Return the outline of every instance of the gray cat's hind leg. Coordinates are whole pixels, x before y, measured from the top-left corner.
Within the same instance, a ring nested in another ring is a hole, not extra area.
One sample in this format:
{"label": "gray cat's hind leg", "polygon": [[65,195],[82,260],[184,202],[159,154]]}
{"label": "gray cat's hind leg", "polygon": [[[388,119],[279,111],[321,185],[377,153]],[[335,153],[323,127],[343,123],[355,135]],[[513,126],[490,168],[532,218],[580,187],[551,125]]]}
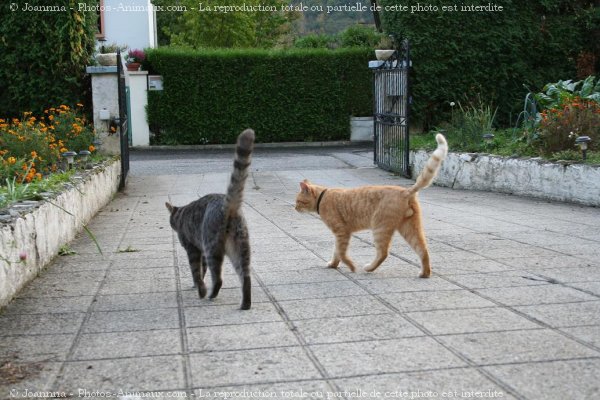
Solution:
{"label": "gray cat's hind leg", "polygon": [[211,276],[213,283],[212,291],[209,297],[211,299],[216,298],[222,286],[222,269],[223,257],[222,255],[218,256],[213,255],[206,258],[208,268],[211,273]]}
{"label": "gray cat's hind leg", "polygon": [[204,282],[204,278],[206,270],[206,265],[205,260],[201,253],[196,249],[187,249],[189,262],[194,284],[197,287],[199,296],[200,298],[204,298],[207,294],[207,290]]}

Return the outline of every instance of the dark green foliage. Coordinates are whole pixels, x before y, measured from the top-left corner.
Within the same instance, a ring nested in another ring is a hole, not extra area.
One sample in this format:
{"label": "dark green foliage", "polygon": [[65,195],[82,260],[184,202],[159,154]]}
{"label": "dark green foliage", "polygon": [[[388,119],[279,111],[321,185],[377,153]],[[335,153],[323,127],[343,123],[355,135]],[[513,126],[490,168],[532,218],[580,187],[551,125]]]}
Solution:
{"label": "dark green foliage", "polygon": [[375,49],[385,35],[377,32],[374,27],[363,25],[351,25],[344,30],[336,34],[321,34],[313,33],[296,38],[293,43],[293,47],[298,48],[326,48],[330,49],[341,48],[368,48]]}
{"label": "dark green foliage", "polygon": [[308,34],[308,35],[296,38],[294,41],[293,46],[296,48],[324,48],[333,48],[338,47],[338,43],[336,35],[320,34]]}
{"label": "dark green foliage", "polygon": [[[74,0],[53,1],[52,6],[65,6],[65,11],[24,11],[25,3],[32,7],[48,6],[49,2],[41,0],[30,0],[26,3],[22,2],[13,3],[21,8],[15,11],[9,11],[10,2],[3,3],[0,7],[0,116],[20,116],[22,112],[31,111],[38,115],[45,107],[62,104],[74,104],[84,97],[82,86],[86,65],[90,65],[91,58],[94,48],[97,17],[95,12],[78,12],[78,3]],[[87,5],[95,5],[97,1],[87,1]]]}
{"label": "dark green foliage", "polygon": [[380,42],[382,35],[376,31],[374,27],[362,25],[353,25],[339,33],[340,43],[341,47],[365,47],[376,48],[377,44]]}
{"label": "dark green foliage", "polygon": [[[419,3],[415,1],[381,0],[382,7],[397,4],[410,5],[407,12],[383,12],[384,29],[388,32],[407,37],[411,40],[414,71],[412,85],[414,99],[412,115],[421,120],[427,129],[447,118],[450,111],[449,102],[470,99],[478,94],[498,108],[498,120],[505,124],[522,109],[522,100],[527,92],[523,85],[527,85],[533,91],[539,90],[546,82],[576,77],[576,56],[588,45],[591,14],[595,12],[589,1],[543,0],[508,0],[496,4],[503,6],[503,12],[460,12],[461,3],[457,3],[459,11],[442,11],[442,6],[455,5],[444,0],[432,0],[427,3],[439,7],[439,12],[410,12],[410,6]],[[487,5],[487,0],[464,3]]]}
{"label": "dark green foliage", "polygon": [[268,51],[264,50],[208,50],[198,51],[175,49],[156,49],[148,52],[148,61],[154,71],[164,77],[164,91],[149,93],[148,116],[151,126],[160,128],[158,143],[165,144],[233,143],[241,130],[251,126],[256,132],[258,142],[340,140],[349,138],[349,115],[371,115],[371,71],[366,67],[372,52],[364,49],[331,51],[321,50]]}

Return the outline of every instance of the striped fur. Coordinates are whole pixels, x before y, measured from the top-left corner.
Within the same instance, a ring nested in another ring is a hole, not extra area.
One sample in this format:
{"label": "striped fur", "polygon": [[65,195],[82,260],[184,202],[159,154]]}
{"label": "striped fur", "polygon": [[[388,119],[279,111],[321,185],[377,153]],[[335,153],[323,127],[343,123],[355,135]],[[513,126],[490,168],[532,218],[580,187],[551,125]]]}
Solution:
{"label": "striped fur", "polygon": [[436,149],[429,158],[423,170],[417,178],[415,183],[412,187],[408,188],[409,193],[413,194],[429,186],[437,175],[442,162],[447,157],[448,147],[445,137],[441,134],[436,134],[436,140],[438,144]]}
{"label": "striped fur", "polygon": [[234,169],[232,173],[227,191],[226,204],[226,214],[228,218],[236,214],[240,208],[243,200],[243,193],[245,184],[248,174],[248,168],[251,162],[251,155],[255,138],[254,130],[247,129],[240,134],[237,140],[236,150],[234,162]]}
{"label": "striped fur", "polygon": [[397,186],[365,186],[351,189],[331,188],[312,184],[306,180],[300,183],[300,190],[296,198],[296,210],[300,212],[317,212],[318,199],[322,198],[319,207],[319,215],[335,236],[336,241],[332,259],[327,266],[336,269],[341,261],[354,272],[356,268],[347,251],[353,233],[367,229],[373,231],[373,241],[377,253],[375,259],[364,268],[368,272],[374,272],[389,255],[389,249],[394,233],[398,232],[421,259],[422,269],[420,276],[427,279],[431,274],[428,248],[422,222],[421,208],[418,199],[418,191],[430,185],[439,170],[441,164],[447,153],[447,144],[443,135],[436,135],[438,146],[414,185],[409,188]]}
{"label": "striped fur", "polygon": [[176,207],[166,202],[166,206],[170,213],[170,224],[177,233],[181,244],[187,252],[194,283],[198,289],[200,298],[204,298],[208,292],[203,280],[208,269],[211,274],[213,285],[210,298],[214,299],[218,294],[222,285],[222,265],[225,255],[229,258],[240,280],[242,287],[242,300],[241,309],[248,310],[251,306],[250,244],[247,226],[241,210],[244,187],[248,174],[255,135],[252,130],[248,129],[238,136],[233,170],[226,194],[209,194],[185,206]]}

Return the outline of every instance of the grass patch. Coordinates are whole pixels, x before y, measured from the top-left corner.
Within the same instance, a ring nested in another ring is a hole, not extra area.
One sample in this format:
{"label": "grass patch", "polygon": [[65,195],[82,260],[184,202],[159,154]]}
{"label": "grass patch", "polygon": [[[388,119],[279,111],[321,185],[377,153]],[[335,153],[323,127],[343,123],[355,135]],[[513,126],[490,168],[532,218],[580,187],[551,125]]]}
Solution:
{"label": "grass patch", "polygon": [[56,192],[62,189],[65,183],[69,182],[75,171],[69,171],[67,172],[51,174],[45,179],[38,181],[33,181],[29,183],[17,183],[15,176],[11,179],[7,178],[4,186],[0,186],[0,209],[7,207],[16,202],[24,200],[43,200],[42,193],[47,193]]}
{"label": "grass patch", "polygon": [[118,249],[117,252],[120,253],[125,253],[138,252],[141,250],[133,248],[132,246],[128,246],[127,248],[123,249]]}

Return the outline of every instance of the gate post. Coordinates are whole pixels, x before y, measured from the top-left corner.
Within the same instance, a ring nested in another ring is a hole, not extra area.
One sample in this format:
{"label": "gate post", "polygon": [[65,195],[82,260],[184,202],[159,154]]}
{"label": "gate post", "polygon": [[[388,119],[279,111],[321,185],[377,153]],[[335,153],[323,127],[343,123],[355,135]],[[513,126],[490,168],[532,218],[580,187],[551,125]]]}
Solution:
{"label": "gate post", "polygon": [[132,146],[150,146],[150,132],[146,117],[146,108],[148,101],[148,95],[147,93],[148,83],[147,79],[148,75],[148,71],[128,71],[129,95],[130,114],[129,115],[131,133],[130,136]]}
{"label": "gate post", "polygon": [[111,132],[111,127],[114,127],[114,119],[119,117],[118,90],[118,84],[117,79],[118,75],[117,66],[88,66],[85,71],[90,74],[92,79],[93,123],[97,138],[102,143],[101,146],[97,146],[100,153],[110,155],[120,155],[120,145],[119,136],[116,132]]}

